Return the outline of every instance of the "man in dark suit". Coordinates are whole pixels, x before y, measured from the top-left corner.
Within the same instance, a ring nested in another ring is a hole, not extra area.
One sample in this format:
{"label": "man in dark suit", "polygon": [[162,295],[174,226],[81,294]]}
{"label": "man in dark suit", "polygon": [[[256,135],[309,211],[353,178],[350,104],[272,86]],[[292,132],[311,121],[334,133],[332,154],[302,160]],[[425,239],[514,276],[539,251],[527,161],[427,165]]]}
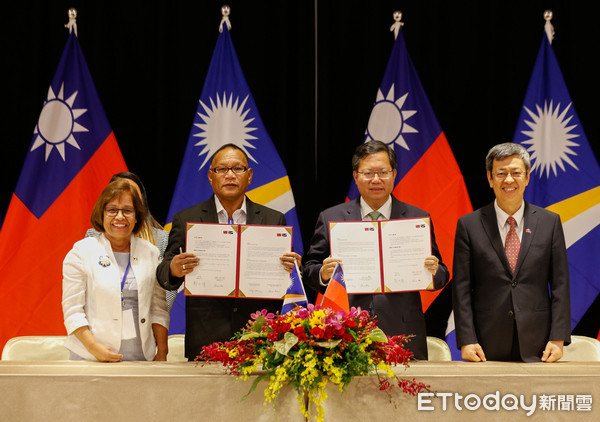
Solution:
{"label": "man in dark suit", "polygon": [[[324,290],[331,277],[336,264],[340,259],[330,256],[329,229],[329,221],[365,221],[423,217],[430,217],[427,212],[411,205],[402,202],[391,196],[396,175],[396,157],[393,149],[379,141],[370,141],[358,146],[352,159],[353,176],[360,193],[360,198],[330,208],[320,213],[311,242],[310,250],[305,256],[303,280],[307,288],[317,291]],[[359,307],[369,311],[377,317],[379,327],[388,335],[414,335],[408,347],[417,359],[427,359],[426,326],[419,292],[404,292],[400,293],[368,294],[354,294],[349,296],[350,306]],[[439,290],[446,284],[449,278],[448,270],[443,263],[436,243],[432,224],[432,256],[425,259],[424,265],[434,276],[434,287]],[[380,213],[373,216],[372,211]]]}
{"label": "man in dark suit", "polygon": [[569,273],[565,243],[560,217],[552,212],[525,202],[523,196],[530,177],[530,156],[524,147],[514,143],[504,143],[491,148],[486,158],[487,179],[497,198],[494,202],[459,219],[455,239],[453,274],[453,303],[457,345],[461,350],[463,359],[471,361],[500,360],[504,361],[553,362],[561,358],[563,346],[570,343],[570,304]]}
{"label": "man in dark suit", "polygon": [[[242,149],[233,144],[226,144],[216,151],[211,160],[211,167],[208,172],[208,178],[214,193],[210,199],[176,213],[174,217],[164,258],[157,268],[157,277],[160,285],[169,289],[178,289],[182,283],[185,275],[190,274],[199,263],[199,258],[192,253],[184,252],[186,241],[186,223],[191,222],[198,223],[202,222],[228,224],[286,225],[285,217],[282,213],[253,202],[244,195],[252,179],[252,169],[248,167],[248,156]],[[271,312],[280,311],[282,304],[280,300],[245,299],[218,297],[195,297],[187,296],[186,301],[186,319],[185,356],[192,361],[200,352],[203,346],[219,341],[227,341],[248,322],[250,313],[265,309]],[[301,265],[301,256],[290,251],[280,258],[287,272],[291,272],[295,258]]]}

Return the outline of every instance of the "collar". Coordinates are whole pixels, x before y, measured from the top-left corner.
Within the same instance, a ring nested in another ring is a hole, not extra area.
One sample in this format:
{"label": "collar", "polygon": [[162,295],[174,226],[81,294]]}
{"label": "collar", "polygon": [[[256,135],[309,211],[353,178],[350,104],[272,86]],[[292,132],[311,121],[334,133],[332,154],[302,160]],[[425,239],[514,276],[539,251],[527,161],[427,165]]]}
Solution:
{"label": "collar", "polygon": [[[502,228],[506,223],[506,221],[509,215],[499,207],[496,199],[494,202],[494,207],[496,214],[498,225]],[[515,220],[518,227],[522,227],[523,220],[524,216],[524,200],[519,209],[512,215]]]}
{"label": "collar", "polygon": [[372,209],[361,196],[360,199],[360,203],[361,219],[364,220],[367,215],[372,211],[379,211],[381,215],[380,219],[387,220],[391,219],[392,203],[392,199],[390,194],[387,201],[378,209],[374,210]]}
{"label": "collar", "polygon": [[[241,224],[245,224],[246,222],[247,211],[246,210],[246,196],[244,195],[243,201],[241,206],[238,210],[234,211],[233,215],[231,216],[235,222]],[[228,224],[229,216],[216,195],[214,195],[215,205],[219,221],[219,223],[224,224]],[[244,221],[239,221],[242,216]]]}

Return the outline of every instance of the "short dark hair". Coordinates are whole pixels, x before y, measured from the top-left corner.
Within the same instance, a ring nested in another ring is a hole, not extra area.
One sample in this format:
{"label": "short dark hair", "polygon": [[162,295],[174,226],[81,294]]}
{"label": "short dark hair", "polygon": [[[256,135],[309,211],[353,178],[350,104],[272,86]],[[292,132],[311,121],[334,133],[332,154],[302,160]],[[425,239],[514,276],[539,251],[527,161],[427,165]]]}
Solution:
{"label": "short dark hair", "polygon": [[502,160],[510,156],[518,155],[522,160],[525,166],[526,172],[529,173],[531,166],[530,156],[527,150],[521,144],[510,142],[498,144],[490,149],[486,157],[486,170],[491,173],[493,168],[493,164],[494,160]]}
{"label": "short dark hair", "polygon": [[125,171],[124,172],[120,172],[113,175],[110,181],[111,183],[119,179],[127,179],[132,181],[139,187],[142,197],[142,201],[145,208],[148,209],[148,202],[147,197],[146,190],[140,178],[135,174],[131,172]]}
{"label": "short dark hair", "polygon": [[131,195],[135,210],[136,210],[136,222],[133,230],[133,234],[137,234],[141,229],[146,217],[146,210],[143,205],[142,201],[138,194],[136,189],[128,182],[122,179],[117,179],[106,186],[100,195],[92,211],[91,218],[91,223],[94,229],[100,232],[106,232],[103,225],[104,217],[104,211],[106,204],[115,198],[120,196],[124,193],[128,193]]}
{"label": "short dark hair", "polygon": [[246,162],[249,164],[250,161],[248,155],[245,150],[235,144],[231,143],[227,143],[222,146],[211,156],[210,160],[211,166],[214,159],[217,154],[223,150],[228,148],[232,148],[241,151],[245,158],[246,158]]}
{"label": "short dark hair", "polygon": [[361,160],[367,156],[383,151],[387,153],[392,170],[395,170],[397,166],[397,162],[395,153],[393,148],[391,148],[383,142],[376,140],[372,140],[364,143],[358,146],[355,150],[354,154],[352,158],[352,171],[358,171],[359,166]]}

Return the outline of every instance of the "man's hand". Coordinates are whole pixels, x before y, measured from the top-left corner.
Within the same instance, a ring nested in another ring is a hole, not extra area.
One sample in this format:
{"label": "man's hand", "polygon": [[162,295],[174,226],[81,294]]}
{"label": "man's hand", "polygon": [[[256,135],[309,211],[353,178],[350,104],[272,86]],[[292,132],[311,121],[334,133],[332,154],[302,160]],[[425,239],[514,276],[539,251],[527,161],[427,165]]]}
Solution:
{"label": "man's hand", "polygon": [[302,257],[298,254],[294,252],[285,252],[280,258],[280,260],[285,270],[289,273],[291,273],[294,266],[294,261],[297,261],[299,267],[301,267]]}
{"label": "man's hand", "polygon": [[435,276],[436,273],[439,267],[439,259],[434,256],[430,256],[425,259],[425,261],[424,265],[427,270]]}
{"label": "man's hand", "polygon": [[323,262],[323,263],[320,274],[321,274],[321,279],[323,283],[327,283],[330,280],[337,263],[339,262],[341,266],[342,265],[342,261],[341,260],[336,258],[328,257]]}
{"label": "man's hand", "polygon": [[562,358],[563,354],[563,349],[564,341],[548,341],[542,356],[541,360],[548,363],[555,362]]}
{"label": "man's hand", "polygon": [[475,362],[485,362],[486,358],[482,348],[478,343],[474,343],[476,344],[471,344],[465,345],[461,347],[461,355],[464,360]]}
{"label": "man's hand", "polygon": [[197,265],[199,265],[199,258],[192,253],[186,252],[177,255],[172,258],[170,265],[170,274],[175,277],[181,278],[188,274],[190,274]]}

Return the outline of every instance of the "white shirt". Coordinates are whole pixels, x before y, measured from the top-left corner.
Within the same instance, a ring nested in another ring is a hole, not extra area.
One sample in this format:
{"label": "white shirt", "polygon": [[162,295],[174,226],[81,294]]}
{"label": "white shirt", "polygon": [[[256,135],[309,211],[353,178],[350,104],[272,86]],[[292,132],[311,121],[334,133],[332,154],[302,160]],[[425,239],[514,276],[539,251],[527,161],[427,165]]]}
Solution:
{"label": "white shirt", "polygon": [[[494,206],[496,213],[498,226],[503,245],[504,246],[507,234],[510,229],[510,225],[506,222],[509,216],[509,215],[499,207],[496,200],[494,202]],[[524,201],[518,210],[512,215],[516,222],[516,233],[520,241],[522,240],[523,227],[524,219]]]}
{"label": "white shirt", "polygon": [[382,214],[378,217],[378,221],[385,220],[389,220],[391,216],[392,204],[391,196],[389,196],[387,201],[377,210],[373,210],[366,202],[361,195],[360,202],[360,206],[362,221],[373,221],[369,213],[373,211],[378,211]]}
{"label": "white shirt", "polygon": [[244,197],[241,207],[233,213],[232,218],[233,218],[233,222],[229,220],[229,216],[216,195],[214,196],[215,202],[218,219],[220,224],[246,224],[247,220],[246,205],[246,197]]}

